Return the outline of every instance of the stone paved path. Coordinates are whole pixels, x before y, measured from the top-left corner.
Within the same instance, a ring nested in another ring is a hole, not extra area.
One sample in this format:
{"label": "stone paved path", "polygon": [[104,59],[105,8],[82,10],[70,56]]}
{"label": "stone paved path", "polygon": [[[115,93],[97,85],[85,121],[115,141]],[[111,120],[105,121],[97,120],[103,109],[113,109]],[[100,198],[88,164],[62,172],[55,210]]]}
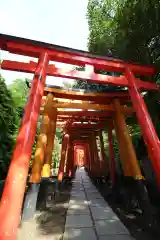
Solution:
{"label": "stone paved path", "polygon": [[88,239],[95,240],[133,240],[130,234],[126,228],[109,206],[100,194],[96,188],[91,182],[87,174],[83,168],[77,170],[75,178],[73,183],[66,220],[65,226],[65,230],[63,240],[90,240]]}

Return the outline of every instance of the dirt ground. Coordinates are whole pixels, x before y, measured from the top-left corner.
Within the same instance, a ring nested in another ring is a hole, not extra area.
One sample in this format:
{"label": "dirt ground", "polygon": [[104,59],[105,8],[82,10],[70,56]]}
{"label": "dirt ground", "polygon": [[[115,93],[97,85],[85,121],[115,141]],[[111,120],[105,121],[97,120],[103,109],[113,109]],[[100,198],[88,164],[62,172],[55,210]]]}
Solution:
{"label": "dirt ground", "polygon": [[[46,188],[40,190],[39,196],[38,197],[37,210],[33,220],[25,222],[20,226],[17,237],[18,240],[51,240],[49,239],[56,240],[62,240],[65,224],[66,214],[67,212],[70,194],[71,185],[63,185],[60,190],[60,193],[56,196],[55,200],[54,200],[50,198],[51,194],[55,191],[55,185],[51,183],[48,187],[44,186]],[[44,191],[45,189],[45,198],[44,195]],[[46,201],[44,200],[47,199]]]}

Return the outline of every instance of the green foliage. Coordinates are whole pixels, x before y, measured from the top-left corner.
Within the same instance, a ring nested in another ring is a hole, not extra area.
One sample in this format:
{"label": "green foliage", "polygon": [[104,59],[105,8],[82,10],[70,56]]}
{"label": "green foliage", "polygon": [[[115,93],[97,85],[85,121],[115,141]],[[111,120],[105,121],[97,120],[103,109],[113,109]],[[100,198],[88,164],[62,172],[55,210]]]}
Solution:
{"label": "green foliage", "polygon": [[13,81],[12,84],[9,85],[8,88],[10,90],[15,106],[17,113],[20,116],[18,117],[22,117],[24,109],[25,103],[26,105],[27,98],[29,91],[29,89],[26,83],[27,79],[23,80],[25,79],[17,79]]}
{"label": "green foliage", "polygon": [[8,90],[4,80],[0,74],[0,147],[0,170],[1,176],[0,174],[0,179],[3,179],[6,175],[9,164],[12,151],[14,143],[14,135],[16,127],[16,112],[14,107],[14,103],[11,96],[10,92]]}
{"label": "green foliage", "polygon": [[[156,0],[151,1],[149,0],[134,1],[126,0],[89,0],[88,5],[88,10],[87,14],[89,26],[89,35],[88,48],[91,53],[94,53],[102,56],[118,58],[128,61],[132,61],[143,64],[147,64],[154,63],[158,68],[160,64],[160,1]],[[140,128],[134,115],[133,117],[127,118],[127,123],[137,155],[138,159],[146,158],[147,153],[145,144],[142,138]],[[151,92],[147,92],[144,98],[148,108],[151,118],[159,136],[160,136],[160,110],[159,93]],[[116,159],[116,162],[119,162],[119,151],[116,137],[114,135],[114,147]],[[160,74],[158,73],[155,77],[151,79],[140,77],[144,80],[154,81],[160,84]],[[89,88],[93,90],[92,85],[88,86],[88,82],[78,82],[77,86],[82,86],[82,88],[87,89]],[[114,92],[117,89],[111,88]],[[104,73],[108,75],[113,73]]]}
{"label": "green foliage", "polygon": [[62,141],[62,128],[58,127],[56,129],[56,136],[60,144]]}
{"label": "green foliage", "polygon": [[90,33],[89,38],[88,47],[91,52],[100,54],[106,56],[112,56],[119,57],[123,59],[131,60],[142,63],[150,63],[153,59],[154,52],[159,48],[158,35],[159,37],[160,26],[159,22],[160,18],[159,11],[160,13],[160,2],[157,0],[152,1],[148,0],[135,1],[125,0],[118,1],[106,0],[89,0],[88,7],[88,20]]}
{"label": "green foliage", "polygon": [[73,84],[69,81],[68,80],[64,80],[63,82],[63,86],[64,88],[71,89]]}
{"label": "green foliage", "polygon": [[52,160],[53,158],[52,164],[53,168],[57,168],[59,164],[60,159],[60,155],[61,151],[60,153],[61,147],[61,145],[58,138],[57,137],[56,135],[54,143],[53,157]]}
{"label": "green foliage", "polygon": [[[13,149],[17,134],[18,134],[19,124],[24,112],[24,107],[27,101],[27,98],[29,93],[29,89],[26,83],[29,79],[17,79],[14,81],[7,87],[4,80],[0,74],[0,147],[1,145],[0,152],[0,179],[4,179],[8,170],[9,163],[11,158],[12,149]],[[62,140],[61,128],[56,128],[56,134],[55,143],[53,153],[53,164],[52,162],[53,167],[57,168],[59,163],[60,157],[61,140]],[[32,163],[36,149],[36,145],[39,133],[40,133],[40,125],[42,117],[40,116],[38,120],[37,129],[35,139],[32,150],[32,154],[30,164],[30,168],[32,165]]]}

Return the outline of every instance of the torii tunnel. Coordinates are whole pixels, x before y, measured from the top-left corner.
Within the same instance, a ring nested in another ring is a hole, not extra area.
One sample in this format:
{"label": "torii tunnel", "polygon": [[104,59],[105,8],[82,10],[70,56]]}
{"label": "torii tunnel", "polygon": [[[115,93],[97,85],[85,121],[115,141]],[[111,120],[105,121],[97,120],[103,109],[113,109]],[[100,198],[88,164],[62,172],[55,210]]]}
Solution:
{"label": "torii tunnel", "polygon": [[[155,174],[157,180],[157,184],[160,188],[160,146],[158,137],[155,130],[142,95],[141,91],[159,91],[158,87],[155,83],[141,80],[141,76],[153,77],[158,71],[154,66],[144,66],[122,61],[118,59],[93,55],[87,52],[11,36],[0,34],[0,49],[12,53],[37,58],[38,62],[22,62],[7,60],[3,60],[1,64],[1,69],[29,73],[34,74],[30,92],[17,138],[5,185],[0,204],[0,239],[15,239],[18,226],[20,222],[21,212],[28,174],[30,160],[37,127],[37,121],[40,114],[42,114],[40,133],[37,142],[37,147],[29,181],[33,184],[40,183],[41,179],[50,177],[51,169],[52,152],[54,147],[54,139],[56,130],[56,126],[61,126],[63,131],[61,157],[57,179],[60,184],[65,176],[71,177],[74,176],[75,165],[84,166],[91,177],[97,178],[110,176],[110,179],[113,185],[116,180],[116,170],[113,146],[113,130],[115,131],[118,143],[122,167],[124,176],[132,177],[138,182],[142,182],[143,177],[139,165],[125,119],[126,116],[131,116],[135,114],[141,130]],[[104,84],[126,87],[126,92],[119,91],[102,93],[89,93],[52,88],[47,88],[45,85],[46,76],[52,76]],[[51,61],[86,67],[84,71],[73,70],[69,71],[65,69],[57,68]],[[109,144],[108,149],[110,157],[109,165],[107,164],[104,147],[102,131],[107,131]],[[122,73],[118,76],[112,76],[96,73],[95,69],[105,71]]]}

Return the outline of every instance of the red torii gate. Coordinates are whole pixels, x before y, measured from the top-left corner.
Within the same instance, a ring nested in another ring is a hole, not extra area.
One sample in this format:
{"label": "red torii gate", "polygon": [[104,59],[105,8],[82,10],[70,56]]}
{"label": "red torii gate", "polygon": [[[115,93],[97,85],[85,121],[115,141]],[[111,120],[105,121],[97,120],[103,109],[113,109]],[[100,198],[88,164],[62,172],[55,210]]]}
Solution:
{"label": "red torii gate", "polygon": [[[105,58],[93,55],[86,52],[80,51],[58,46],[20,38],[0,34],[0,49],[13,53],[38,58],[38,63],[21,63],[4,60],[1,65],[1,68],[11,70],[28,72],[34,74],[33,82],[27,104],[25,108],[25,112],[17,139],[4,189],[0,205],[0,229],[1,239],[7,239],[9,235],[11,239],[15,239],[17,229],[18,225],[25,188],[28,171],[28,167],[35,135],[36,131],[37,121],[40,111],[41,99],[42,99],[45,83],[46,75],[58,76],[84,80],[87,80],[93,82],[110,84],[116,86],[126,86],[138,119],[145,142],[146,142],[156,176],[158,185],[160,185],[160,149],[159,140],[156,133],[140,91],[145,90],[159,90],[158,86],[154,83],[146,82],[135,78],[135,74],[146,76],[152,76],[158,71],[152,66],[142,66],[132,63],[126,63],[120,60],[111,58]],[[58,69],[53,65],[49,65],[49,60],[83,66],[87,64],[93,66],[93,71],[88,73],[87,71],[81,73],[75,70],[68,72]],[[112,77],[94,73],[94,68],[101,70],[116,72],[120,72],[123,74],[118,77]],[[15,199],[15,188],[19,192]]]}

